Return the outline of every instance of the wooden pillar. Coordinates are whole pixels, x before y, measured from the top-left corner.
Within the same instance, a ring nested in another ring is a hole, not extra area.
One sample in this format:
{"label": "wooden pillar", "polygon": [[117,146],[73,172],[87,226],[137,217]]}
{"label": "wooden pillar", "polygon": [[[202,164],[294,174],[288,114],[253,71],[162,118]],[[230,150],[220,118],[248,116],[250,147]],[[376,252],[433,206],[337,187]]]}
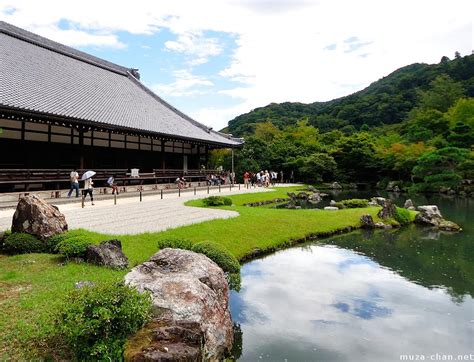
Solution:
{"label": "wooden pillar", "polygon": [[83,169],[85,168],[84,145],[84,138],[83,129],[79,129],[79,153],[80,151],[79,160],[80,160],[79,165],[79,169]]}

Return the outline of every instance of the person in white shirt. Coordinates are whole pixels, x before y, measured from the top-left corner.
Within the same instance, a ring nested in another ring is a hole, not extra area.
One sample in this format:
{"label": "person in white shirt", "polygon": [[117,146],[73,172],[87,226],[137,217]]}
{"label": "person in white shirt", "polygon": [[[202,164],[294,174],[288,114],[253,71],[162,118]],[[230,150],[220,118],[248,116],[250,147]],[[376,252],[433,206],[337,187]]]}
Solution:
{"label": "person in white shirt", "polygon": [[84,181],[84,194],[83,192],[84,201],[88,194],[89,194],[91,199],[91,204],[94,205],[93,194],[93,183],[92,178],[89,178]]}
{"label": "person in white shirt", "polygon": [[76,190],[76,197],[79,197],[79,183],[78,178],[79,180],[79,175],[76,170],[73,170],[70,174],[70,183],[71,181],[70,189],[67,196],[69,198],[71,197],[73,190]]}

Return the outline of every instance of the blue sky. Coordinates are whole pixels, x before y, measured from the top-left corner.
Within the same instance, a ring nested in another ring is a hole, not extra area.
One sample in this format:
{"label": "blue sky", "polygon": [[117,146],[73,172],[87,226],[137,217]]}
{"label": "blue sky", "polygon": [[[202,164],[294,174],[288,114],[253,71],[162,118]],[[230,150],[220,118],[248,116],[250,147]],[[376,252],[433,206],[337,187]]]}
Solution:
{"label": "blue sky", "polygon": [[452,58],[456,50],[465,56],[473,51],[472,0],[452,0],[448,5],[442,0],[360,0],[356,2],[349,0],[162,0],[157,1],[137,0],[133,2],[102,0],[61,1],[57,0],[0,0],[0,19],[113,62],[140,70],[142,81],[164,99],[202,123],[220,130],[231,119],[254,108],[264,106],[272,102],[297,101],[306,103],[333,99],[357,91],[402,66],[416,62],[437,63],[444,54]]}

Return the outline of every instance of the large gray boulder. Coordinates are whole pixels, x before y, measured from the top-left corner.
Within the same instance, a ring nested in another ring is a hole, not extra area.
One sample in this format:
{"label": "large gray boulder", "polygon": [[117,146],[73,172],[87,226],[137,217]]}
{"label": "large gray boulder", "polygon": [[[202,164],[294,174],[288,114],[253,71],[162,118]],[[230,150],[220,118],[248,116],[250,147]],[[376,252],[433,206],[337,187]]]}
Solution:
{"label": "large gray boulder", "polygon": [[396,214],[396,207],[394,203],[389,199],[385,199],[384,206],[383,204],[382,208],[378,213],[378,217],[384,219],[393,218]]}
{"label": "large gray boulder", "polygon": [[53,236],[64,232],[68,230],[68,226],[64,215],[60,212],[58,208],[47,203],[36,195],[27,195],[20,198],[15,212],[13,216],[11,232],[22,232],[34,235],[41,240],[45,240]]}
{"label": "large gray boulder", "polygon": [[418,206],[417,210],[424,214],[428,217],[433,218],[443,218],[438,207],[435,205],[421,205],[423,206]]}
{"label": "large gray boulder", "polygon": [[[154,307],[160,312],[153,322],[160,324],[160,328],[169,327],[178,324],[197,324],[203,336],[203,342],[202,353],[205,360],[219,360],[232,348],[233,334],[233,326],[228,305],[229,297],[229,290],[225,275],[220,267],[204,255],[185,250],[167,248],[158,252],[148,261],[132,269],[125,277],[125,283],[132,286],[143,292],[147,291],[151,293]],[[155,345],[160,347],[159,339],[155,338],[144,344],[136,351],[136,346],[129,346],[125,353],[127,358],[141,360],[142,353],[151,353]],[[172,359],[169,354],[170,359],[165,360],[187,360],[185,356],[174,355]],[[135,357],[129,355],[129,351],[134,351]],[[186,344],[186,340],[179,342]],[[154,335],[159,335],[157,330]]]}
{"label": "large gray boulder", "polygon": [[90,263],[109,267],[119,269],[124,269],[128,267],[128,258],[124,254],[122,250],[121,242],[118,240],[101,241],[100,245],[91,245],[87,247],[86,253],[85,260]]}
{"label": "large gray boulder", "polygon": [[319,203],[322,199],[322,198],[320,194],[321,193],[314,193],[310,195],[309,200],[310,202],[315,203]]}
{"label": "large gray boulder", "polygon": [[412,210],[410,209],[414,209],[414,205],[411,199],[407,199],[404,204],[404,208]]}
{"label": "large gray boulder", "polygon": [[415,223],[425,225],[432,226],[438,229],[446,231],[462,231],[461,227],[455,223],[444,219],[437,206],[435,205],[424,205],[422,206],[418,206],[418,213],[415,218]]}

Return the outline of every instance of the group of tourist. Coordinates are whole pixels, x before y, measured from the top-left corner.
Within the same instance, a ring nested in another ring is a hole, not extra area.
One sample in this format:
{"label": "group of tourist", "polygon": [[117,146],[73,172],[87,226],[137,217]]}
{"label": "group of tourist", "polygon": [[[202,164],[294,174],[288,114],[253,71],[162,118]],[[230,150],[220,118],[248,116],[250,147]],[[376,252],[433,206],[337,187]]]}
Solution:
{"label": "group of tourist", "polygon": [[[92,171],[88,171],[82,176],[81,181],[84,181],[84,188],[82,192],[84,199],[89,195],[91,200],[91,204],[94,205],[93,188],[94,183],[92,177],[96,173]],[[70,172],[70,189],[67,196],[69,198],[71,197],[73,192],[75,191],[77,199],[80,196],[79,175],[76,169]],[[118,187],[113,176],[110,176],[107,180],[107,184],[112,190],[112,194],[119,194]]]}
{"label": "group of tourist", "polygon": [[227,185],[228,184],[234,183],[233,177],[233,173],[231,172],[222,172],[218,174],[210,174],[206,176],[206,181],[209,186]]}
{"label": "group of tourist", "polygon": [[275,185],[278,181],[278,176],[280,176],[280,183],[284,183],[284,175],[282,170],[279,174],[274,171],[263,170],[256,173],[254,173],[247,171],[243,174],[244,185],[250,185],[253,187],[267,187],[271,185]]}

